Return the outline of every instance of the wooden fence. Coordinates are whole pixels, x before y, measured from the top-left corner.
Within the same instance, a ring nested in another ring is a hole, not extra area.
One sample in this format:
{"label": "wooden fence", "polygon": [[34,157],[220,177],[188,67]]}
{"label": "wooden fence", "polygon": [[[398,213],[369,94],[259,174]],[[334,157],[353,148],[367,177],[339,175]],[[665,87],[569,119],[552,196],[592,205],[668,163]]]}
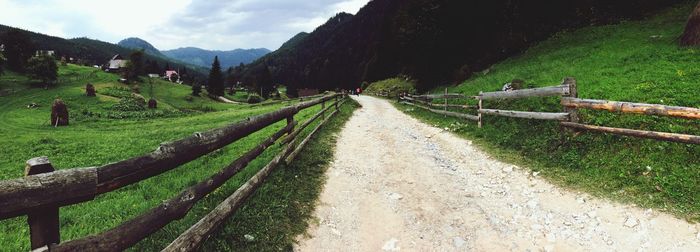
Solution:
{"label": "wooden fence", "polygon": [[[483,125],[483,117],[487,115],[544,120],[554,120],[559,121],[561,126],[570,129],[605,133],[658,140],[691,144],[700,144],[700,136],[683,134],[598,126],[581,123],[578,113],[578,109],[587,109],[626,113],[673,117],[687,119],[700,119],[700,109],[696,108],[627,102],[586,99],[578,99],[578,92],[575,78],[564,78],[562,85],[546,87],[508,91],[488,92],[481,92],[476,96],[469,96],[461,94],[449,94],[446,89],[444,94],[422,95],[416,95],[404,94],[399,97],[400,102],[428,110],[434,113],[477,121],[479,128]],[[562,112],[543,112],[488,109],[484,107],[484,102],[491,100],[514,99],[537,97],[548,97],[551,96],[561,96]],[[478,102],[477,106],[465,104],[449,104],[449,99],[474,99]],[[448,108],[453,108],[469,110],[475,110],[477,115],[448,111]],[[433,99],[443,99],[445,103],[434,103]]]}
{"label": "wooden fence", "polygon": [[[241,121],[224,127],[193,135],[177,141],[163,144],[152,153],[99,167],[65,169],[55,171],[48,159],[44,157],[30,159],[27,163],[24,178],[0,181],[0,220],[27,215],[30,229],[31,249],[42,251],[120,251],[130,247],[172,222],[183,218],[198,201],[221,186],[281,138],[287,135],[281,142],[284,146],[281,152],[244,184],[203,218],[166,247],[163,251],[190,251],[195,249],[229,216],[236,211],[251,193],[261,184],[277,165],[283,162],[289,163],[307,143],[314,133],[335,114],[346,100],[346,96],[341,94],[331,94]],[[207,179],[185,189],[174,197],[130,220],[106,231],[86,237],[60,243],[59,208],[92,200],[97,196],[158,175],[219,149],[282,120],[286,120],[286,126],[270,136],[217,173]],[[319,104],[323,107],[320,111],[298,127],[294,117],[298,112]],[[319,119],[323,120],[299,143],[300,132]],[[328,107],[326,102],[332,102]]]}

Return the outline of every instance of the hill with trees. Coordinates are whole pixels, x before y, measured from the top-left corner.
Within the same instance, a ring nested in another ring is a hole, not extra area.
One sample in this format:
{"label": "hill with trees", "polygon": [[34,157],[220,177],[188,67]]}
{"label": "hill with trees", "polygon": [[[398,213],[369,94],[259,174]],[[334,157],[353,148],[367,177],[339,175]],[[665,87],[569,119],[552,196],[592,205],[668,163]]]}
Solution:
{"label": "hill with trees", "polygon": [[142,50],[147,54],[151,54],[151,55],[163,57],[168,57],[164,55],[161,52],[151,44],[148,42],[142,39],[134,37],[129,37],[131,38],[124,39],[117,43],[117,45],[127,48],[133,49]]}
{"label": "hill with trees", "polygon": [[[87,38],[79,38],[67,39],[24,30],[2,25],[0,25],[0,34],[4,34],[10,31],[17,31],[27,35],[36,50],[50,50],[55,52],[55,57],[59,59],[62,57],[68,58],[73,58],[75,63],[82,65],[102,65],[108,62],[110,58],[116,54],[126,57],[131,54],[134,50],[106,42]],[[148,54],[143,56],[145,62],[155,62],[161,66],[169,66],[173,69],[183,69],[191,75],[191,80],[205,80],[208,72],[207,68],[187,64],[173,60],[163,56]]]}
{"label": "hill with trees", "polygon": [[264,66],[270,70],[274,83],[286,85],[292,89],[300,87],[312,87],[326,89],[357,87],[362,81],[376,81],[400,75],[410,76],[417,80],[419,90],[426,90],[441,84],[463,80],[499,61],[518,54],[535,44],[563,30],[587,26],[615,23],[621,20],[639,18],[659,9],[683,1],[643,0],[639,1],[627,0],[615,1],[593,0],[557,1],[549,0],[530,1],[518,0],[501,0],[476,3],[458,0],[378,0],[370,2],[355,15],[343,13],[337,15],[295,44],[280,49],[256,61],[246,68],[245,75],[254,80]]}

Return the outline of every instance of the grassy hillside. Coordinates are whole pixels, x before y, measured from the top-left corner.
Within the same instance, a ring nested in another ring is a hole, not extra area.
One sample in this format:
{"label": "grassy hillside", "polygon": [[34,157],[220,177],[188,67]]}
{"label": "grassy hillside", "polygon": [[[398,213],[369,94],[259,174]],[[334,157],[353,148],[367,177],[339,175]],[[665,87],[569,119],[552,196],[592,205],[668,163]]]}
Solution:
{"label": "grassy hillside", "polygon": [[[179,139],[198,131],[203,131],[232,123],[250,116],[276,110],[286,104],[263,106],[234,105],[219,103],[203,97],[194,97],[189,102],[190,87],[157,80],[150,85],[148,81],[140,84],[141,94],[147,98],[153,97],[159,101],[158,110],[124,111],[117,109],[121,97],[129,94],[129,87],[116,82],[118,76],[89,68],[71,65],[60,67],[58,86],[47,90],[40,88],[31,88],[31,82],[24,77],[11,73],[0,77],[0,89],[9,94],[0,97],[0,179],[18,178],[23,175],[24,162],[29,158],[47,155],[57,169],[97,166],[125,159],[152,151],[163,142]],[[97,233],[116,226],[138,215],[175,195],[181,190],[213,174],[283,126],[285,122],[280,122],[243,139],[227,147],[159,176],[99,197],[95,200],[87,203],[61,208],[61,240],[69,240]],[[229,195],[276,154],[281,148],[276,144],[220,189],[195,206],[192,213],[183,220],[170,225],[156,235],[139,244],[139,250],[158,250],[166,245]],[[0,221],[0,243],[6,249],[16,251],[29,249],[28,228],[25,217]],[[68,105],[71,117],[70,126],[54,128],[49,125],[51,103],[56,96],[62,98]],[[84,87],[89,81],[97,87],[98,97],[84,96]],[[307,118],[320,109],[320,105],[296,115],[297,121]],[[281,205],[291,205],[286,200],[274,201]],[[287,190],[297,190],[296,185],[288,185]],[[36,103],[38,108],[27,108],[30,103]],[[295,226],[305,220],[293,219]],[[261,211],[254,206],[245,211]]]}
{"label": "grassy hillside", "polygon": [[[445,127],[475,141],[498,157],[524,165],[561,184],[602,196],[668,211],[691,220],[700,220],[700,146],[655,141],[592,133],[577,135],[563,134],[556,122],[549,122],[486,116],[483,129],[478,129],[474,123],[429,114],[421,110],[401,105],[403,110],[433,124]],[[671,8],[645,20],[624,22],[614,25],[591,27],[559,33],[552,38],[533,47],[523,54],[495,65],[488,71],[478,74],[460,85],[448,88],[453,92],[475,95],[480,91],[497,91],[505,83],[517,78],[525,81],[529,87],[558,85],[566,75],[574,77],[578,80],[579,97],[694,107],[700,107],[700,65],[700,48],[678,48],[676,39],[682,32],[686,20],[694,5],[689,3]],[[649,116],[625,115],[605,112],[582,111],[582,120],[590,124],[700,135],[700,122]],[[485,101],[485,107],[529,111],[560,111],[559,98],[535,98],[515,101]],[[442,93],[443,89],[436,89],[432,93]]]}

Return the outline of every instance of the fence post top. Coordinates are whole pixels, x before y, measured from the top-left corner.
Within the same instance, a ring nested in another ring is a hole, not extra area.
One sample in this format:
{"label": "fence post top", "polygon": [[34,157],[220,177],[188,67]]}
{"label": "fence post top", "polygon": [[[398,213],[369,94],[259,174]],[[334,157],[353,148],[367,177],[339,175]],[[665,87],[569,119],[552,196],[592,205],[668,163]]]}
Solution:
{"label": "fence post top", "polygon": [[47,156],[43,156],[41,157],[36,157],[28,160],[26,163],[24,175],[26,176],[43,173],[52,172],[54,171],[54,169],[50,162],[50,161]]}

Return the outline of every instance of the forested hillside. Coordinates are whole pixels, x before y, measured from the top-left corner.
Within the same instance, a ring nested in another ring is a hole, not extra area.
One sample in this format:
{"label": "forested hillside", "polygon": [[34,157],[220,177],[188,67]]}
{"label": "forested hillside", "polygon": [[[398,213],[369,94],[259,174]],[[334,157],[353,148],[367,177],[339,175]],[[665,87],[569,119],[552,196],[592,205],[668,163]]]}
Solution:
{"label": "forested hillside", "polygon": [[[83,65],[101,65],[106,63],[116,54],[120,54],[126,58],[133,50],[128,48],[102,41],[86,38],[80,38],[66,39],[29,31],[21,30],[29,36],[37,50],[51,50],[55,51],[57,57],[74,58],[76,63]],[[179,68],[182,69],[186,68],[195,71],[188,71],[194,78],[203,80],[208,70],[205,68],[185,64],[155,55],[148,54],[144,56],[144,60],[157,62],[162,68],[166,64],[175,69]],[[8,26],[0,25],[0,35],[14,28]]]}
{"label": "forested hillside", "polygon": [[374,0],[364,7],[355,16],[343,13],[339,14],[307,36],[294,43],[264,57],[249,66],[246,72],[247,79],[265,85],[262,80],[268,68],[274,82],[292,87],[316,87],[325,89],[357,87],[362,81],[374,81],[405,74],[418,80],[420,91],[448,82],[463,80],[497,62],[520,52],[562,30],[592,25],[601,25],[641,17],[682,0],[622,0],[618,1],[590,0],[559,1],[553,0],[526,1],[522,0],[504,0],[475,2],[459,0]]}

